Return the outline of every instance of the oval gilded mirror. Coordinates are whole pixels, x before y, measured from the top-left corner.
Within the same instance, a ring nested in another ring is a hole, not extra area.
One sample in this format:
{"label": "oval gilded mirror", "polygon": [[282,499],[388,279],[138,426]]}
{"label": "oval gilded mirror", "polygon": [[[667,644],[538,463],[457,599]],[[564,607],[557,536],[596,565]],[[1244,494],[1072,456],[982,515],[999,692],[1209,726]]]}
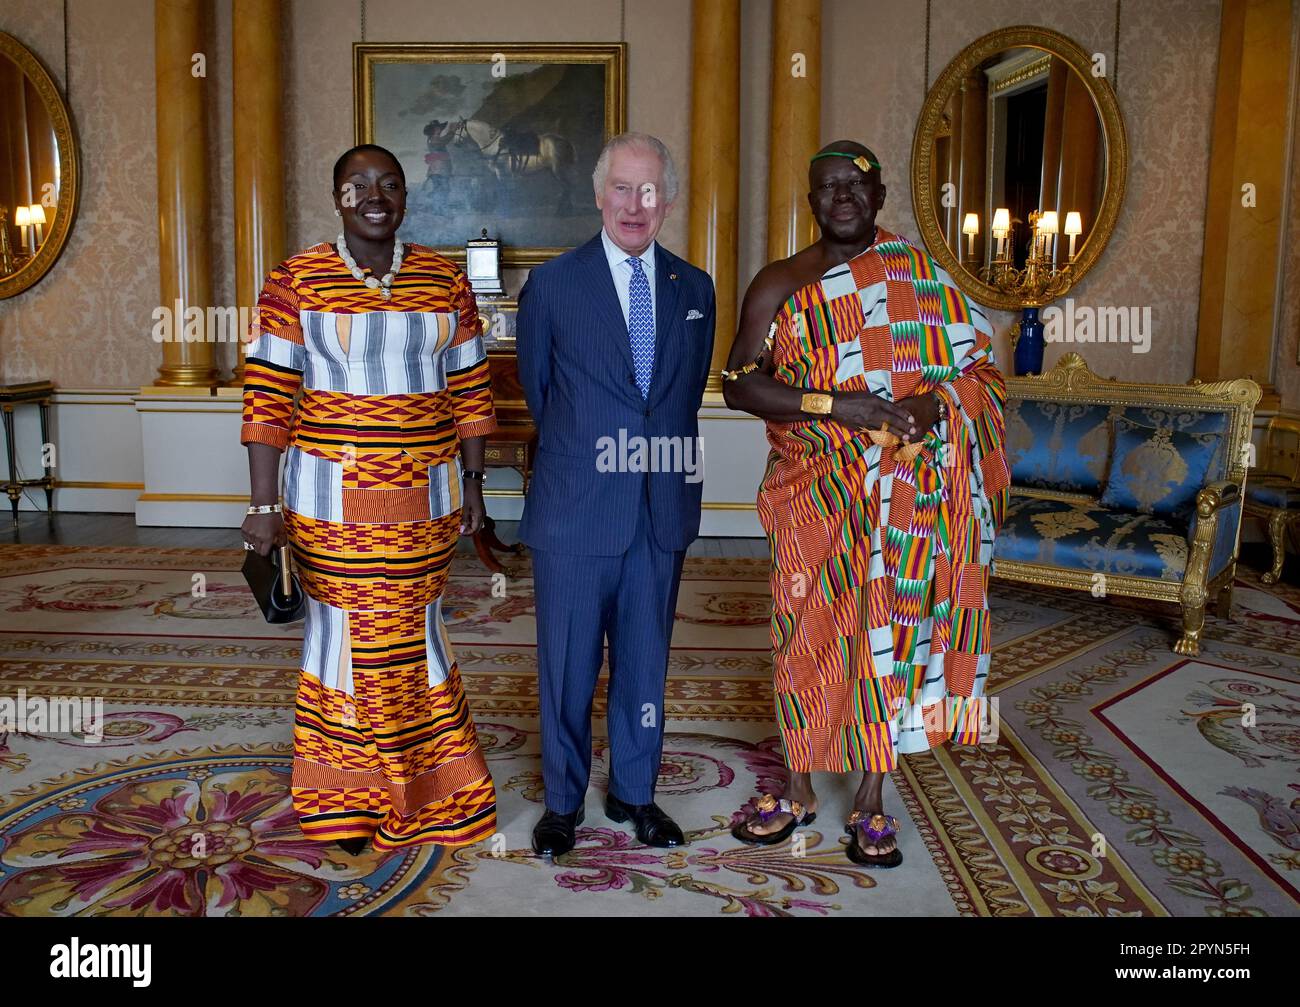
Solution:
{"label": "oval gilded mirror", "polygon": [[40,280],[51,268],[65,246],[76,211],[79,186],[77,150],[68,108],[48,72],[31,51],[11,36],[0,31],[0,298],[18,295]]}
{"label": "oval gilded mirror", "polygon": [[1094,75],[1094,59],[1065,35],[1034,26],[1017,26],[990,33],[965,48],[945,69],[927,95],[914,139],[912,155],[912,203],[920,234],[929,251],[967,293],[982,305],[1009,310],[1040,305],[1064,295],[1098,260],[1114,228],[1124,193],[1128,156],[1124,126],[1114,92],[1105,76]]}

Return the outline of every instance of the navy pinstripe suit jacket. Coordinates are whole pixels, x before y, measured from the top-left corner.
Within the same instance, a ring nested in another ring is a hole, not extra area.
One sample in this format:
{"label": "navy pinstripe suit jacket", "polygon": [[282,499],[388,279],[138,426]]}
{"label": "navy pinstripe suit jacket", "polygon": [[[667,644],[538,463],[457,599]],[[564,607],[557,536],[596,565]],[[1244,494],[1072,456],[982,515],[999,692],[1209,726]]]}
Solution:
{"label": "navy pinstripe suit jacket", "polygon": [[519,537],[530,547],[579,555],[619,555],[628,549],[647,501],[655,542],[664,550],[683,550],[698,536],[702,481],[689,481],[687,471],[601,471],[597,465],[603,446],[633,444],[638,436],[664,457],[666,443],[652,438],[679,438],[677,459],[699,448],[697,417],[711,361],[715,321],[714,287],[708,274],[656,245],[655,276],[656,343],[654,369],[648,397],[644,400],[636,384],[628,331],[599,233],[594,239],[532,270],[518,300],[517,345],[519,372],[527,403],[539,431],[539,441]]}

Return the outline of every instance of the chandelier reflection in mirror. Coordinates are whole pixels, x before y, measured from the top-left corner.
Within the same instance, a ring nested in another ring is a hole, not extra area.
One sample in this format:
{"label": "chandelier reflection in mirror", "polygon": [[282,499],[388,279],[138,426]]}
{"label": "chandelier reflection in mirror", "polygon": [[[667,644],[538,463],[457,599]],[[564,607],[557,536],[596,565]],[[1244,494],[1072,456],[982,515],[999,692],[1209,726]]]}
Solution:
{"label": "chandelier reflection in mirror", "polygon": [[975,238],[981,229],[978,214],[973,211],[965,215],[962,230],[967,240],[963,264],[987,283],[1020,302],[1024,306],[1042,306],[1066,292],[1073,282],[1072,269],[1077,254],[1076,243],[1083,231],[1081,211],[1067,211],[1063,234],[1068,240],[1068,249],[1061,249],[1057,243],[1061,230],[1058,211],[1036,209],[1030,213],[1028,223],[1029,239],[1022,255],[1017,256],[1012,217],[1007,207],[995,209],[991,232],[994,242],[990,262],[980,267],[976,259]]}

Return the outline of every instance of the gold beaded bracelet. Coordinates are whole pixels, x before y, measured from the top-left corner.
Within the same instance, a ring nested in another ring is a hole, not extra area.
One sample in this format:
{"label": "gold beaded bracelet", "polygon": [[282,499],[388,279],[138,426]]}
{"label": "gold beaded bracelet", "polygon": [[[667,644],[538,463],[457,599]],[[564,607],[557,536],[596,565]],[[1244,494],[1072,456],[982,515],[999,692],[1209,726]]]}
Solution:
{"label": "gold beaded bracelet", "polygon": [[774,344],[773,340],[777,327],[777,323],[773,321],[764,342],[764,347],[757,356],[754,361],[744,365],[737,370],[721,369],[720,373],[723,381],[734,381],[742,376],[758,369],[763,365],[764,355],[772,350]]}

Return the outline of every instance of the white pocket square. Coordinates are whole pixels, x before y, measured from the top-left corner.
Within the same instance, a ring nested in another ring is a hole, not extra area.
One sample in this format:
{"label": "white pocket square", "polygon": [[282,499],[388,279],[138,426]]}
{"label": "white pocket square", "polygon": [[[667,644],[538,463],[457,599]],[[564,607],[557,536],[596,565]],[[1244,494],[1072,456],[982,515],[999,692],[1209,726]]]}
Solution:
{"label": "white pocket square", "polygon": [[685,320],[689,321],[703,318],[703,314],[697,309],[690,309]]}

